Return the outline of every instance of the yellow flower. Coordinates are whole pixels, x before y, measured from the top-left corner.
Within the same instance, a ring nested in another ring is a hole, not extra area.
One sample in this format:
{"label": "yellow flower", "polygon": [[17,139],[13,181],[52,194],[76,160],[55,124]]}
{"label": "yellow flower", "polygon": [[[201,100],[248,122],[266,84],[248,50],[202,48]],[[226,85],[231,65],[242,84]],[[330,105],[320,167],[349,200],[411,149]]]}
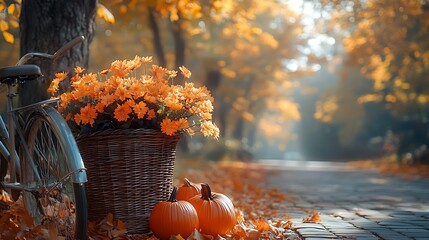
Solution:
{"label": "yellow flower", "polygon": [[160,125],[161,127],[161,131],[165,134],[171,136],[175,134],[178,130],[178,126],[176,122],[171,120],[167,118],[165,120],[164,118]]}
{"label": "yellow flower", "polygon": [[129,115],[132,111],[129,105],[127,104],[121,104],[123,105],[118,105],[114,112],[114,118],[120,122],[124,122],[128,120],[129,116]]}

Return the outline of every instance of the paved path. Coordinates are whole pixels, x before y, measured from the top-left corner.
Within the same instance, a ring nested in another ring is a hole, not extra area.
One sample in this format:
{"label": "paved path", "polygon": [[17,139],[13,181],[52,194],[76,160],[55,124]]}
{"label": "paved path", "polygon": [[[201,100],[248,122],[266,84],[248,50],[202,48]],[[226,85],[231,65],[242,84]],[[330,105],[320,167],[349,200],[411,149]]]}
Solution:
{"label": "paved path", "polygon": [[304,240],[347,239],[368,240],[387,239],[400,240],[404,239],[429,240],[429,179],[406,180],[395,177],[381,175],[374,171],[361,171],[352,169],[341,163],[323,162],[270,161],[263,161],[264,168],[280,170],[270,176],[267,183],[269,187],[275,187],[295,198],[295,206],[312,209],[320,213],[321,223],[302,223],[303,212],[295,210],[286,211],[290,216],[296,230]]}

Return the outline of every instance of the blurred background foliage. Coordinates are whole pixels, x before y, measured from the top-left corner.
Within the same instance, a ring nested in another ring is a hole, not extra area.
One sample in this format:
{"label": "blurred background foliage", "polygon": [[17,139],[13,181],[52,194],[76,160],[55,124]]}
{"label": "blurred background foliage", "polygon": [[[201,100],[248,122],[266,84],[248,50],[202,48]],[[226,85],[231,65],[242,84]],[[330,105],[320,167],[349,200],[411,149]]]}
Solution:
{"label": "blurred background foliage", "polygon": [[[421,0],[251,0],[121,0],[107,1],[99,0],[97,28],[90,50],[90,72],[106,69],[113,60],[130,59],[136,55],[154,56],[156,64],[176,69],[183,64],[192,71],[192,80],[209,88],[215,99],[214,120],[221,130],[221,140],[214,142],[197,137],[183,139],[179,151],[182,155],[217,160],[229,157],[245,160],[265,158],[287,159],[342,160],[369,158],[390,155],[401,161],[429,162],[427,147],[429,143],[428,121],[429,109],[429,1]],[[19,19],[20,1],[0,0],[0,66],[13,65],[19,58]]]}

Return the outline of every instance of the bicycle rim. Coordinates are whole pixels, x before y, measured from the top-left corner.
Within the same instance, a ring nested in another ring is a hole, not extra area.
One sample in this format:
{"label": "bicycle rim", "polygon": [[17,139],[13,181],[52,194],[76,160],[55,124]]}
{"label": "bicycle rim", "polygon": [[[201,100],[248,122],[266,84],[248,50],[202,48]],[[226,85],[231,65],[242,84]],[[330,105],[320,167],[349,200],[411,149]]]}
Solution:
{"label": "bicycle rim", "polygon": [[82,226],[86,226],[87,222],[85,189],[83,184],[73,183],[70,175],[70,171],[67,162],[69,161],[64,153],[64,147],[67,142],[62,142],[59,134],[47,119],[43,116],[38,114],[32,117],[26,131],[27,142],[29,150],[41,179],[41,181],[37,181],[36,174],[31,166],[30,160],[23,155],[22,171],[23,173],[23,183],[31,187],[37,187],[37,194],[26,191],[23,192],[23,198],[25,207],[33,217],[36,225],[43,224],[49,228],[50,232],[69,239],[75,238],[80,238],[86,234],[82,230]]}

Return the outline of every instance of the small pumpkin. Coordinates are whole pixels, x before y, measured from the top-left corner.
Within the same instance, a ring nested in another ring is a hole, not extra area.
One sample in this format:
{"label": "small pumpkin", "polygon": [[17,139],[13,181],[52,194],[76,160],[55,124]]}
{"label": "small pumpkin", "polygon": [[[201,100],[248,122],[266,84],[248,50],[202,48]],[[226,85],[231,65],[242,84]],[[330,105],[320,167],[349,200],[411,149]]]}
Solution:
{"label": "small pumpkin", "polygon": [[193,183],[186,178],[184,180],[184,184],[180,187],[178,189],[177,196],[177,200],[184,200],[186,201],[195,196],[200,194],[201,193],[201,189],[199,185]]}
{"label": "small pumpkin", "polygon": [[199,218],[199,225],[202,233],[214,236],[219,235],[224,235],[232,230],[236,223],[236,219],[235,210],[233,204],[229,198],[223,194],[211,192],[211,190],[208,184],[204,183],[205,184],[201,184],[201,195],[193,197],[188,200],[195,208]]}
{"label": "small pumpkin", "polygon": [[193,233],[194,229],[199,229],[199,221],[197,213],[195,209],[189,202],[185,201],[177,201],[176,198],[178,188],[175,185],[168,201],[160,202],[156,204],[152,210],[150,215],[149,224],[150,228],[155,236],[161,239],[169,239],[171,235],[175,236],[179,234],[185,239]]}

